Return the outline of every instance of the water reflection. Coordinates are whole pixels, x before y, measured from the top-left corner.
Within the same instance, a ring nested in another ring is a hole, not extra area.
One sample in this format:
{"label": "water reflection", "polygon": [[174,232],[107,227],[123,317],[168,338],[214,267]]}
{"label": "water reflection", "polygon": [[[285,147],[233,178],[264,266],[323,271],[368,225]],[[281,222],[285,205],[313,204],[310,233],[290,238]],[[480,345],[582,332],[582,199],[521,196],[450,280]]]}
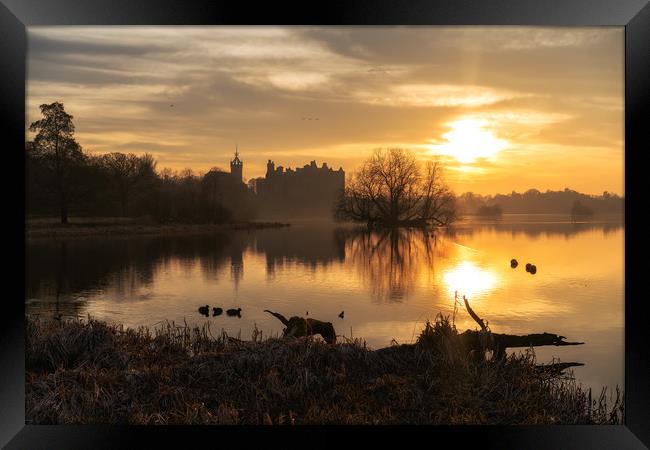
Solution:
{"label": "water reflection", "polygon": [[355,268],[357,274],[371,294],[373,301],[385,301],[400,302],[407,298],[410,292],[418,286],[418,280],[424,277],[426,282],[431,282],[435,264],[436,255],[441,256],[444,252],[444,246],[434,234],[426,231],[414,229],[402,229],[398,230],[369,232],[361,228],[343,233],[348,264]]}
{"label": "water reflection", "polygon": [[345,243],[340,239],[340,235],[331,226],[322,225],[298,226],[274,230],[261,230],[248,234],[248,239],[254,242],[254,249],[257,253],[264,254],[266,261],[266,268],[269,275],[273,275],[277,269],[297,264],[313,269],[329,265],[334,262],[343,262],[345,258]]}
{"label": "water reflection", "polygon": [[443,276],[443,279],[450,295],[455,295],[457,292],[460,299],[464,296],[474,299],[480,294],[485,294],[494,288],[498,280],[498,276],[494,273],[487,269],[481,268],[469,261],[463,261],[458,265],[446,271]]}
{"label": "water reflection", "polygon": [[519,214],[517,215],[505,215],[499,220],[487,220],[471,217],[457,223],[449,231],[450,236],[470,236],[478,232],[483,233],[487,231],[502,234],[508,233],[511,237],[523,236],[535,238],[540,237],[553,237],[562,236],[568,239],[579,234],[597,231],[602,233],[605,237],[612,233],[623,229],[624,225],[622,218],[617,215],[603,216],[596,221],[574,222],[567,219],[566,215],[529,215]]}
{"label": "water reflection", "polygon": [[[505,282],[501,274],[503,262],[520,255],[508,250],[510,246],[521,252],[539,239],[551,240],[558,236],[571,239],[581,234],[602,232],[604,236],[623,229],[620,224],[530,223],[500,223],[462,224],[443,234],[414,229],[369,232],[363,229],[334,227],[330,225],[295,227],[287,229],[232,232],[190,237],[89,239],[54,241],[43,240],[30,242],[27,249],[27,299],[47,301],[56,313],[78,317],[86,306],[87,298],[98,292],[110,292],[114,297],[131,301],[148,300],[155,293],[145,290],[167,274],[178,273],[188,282],[194,281],[198,269],[207,283],[218,283],[228,280],[236,292],[245,278],[247,254],[261,256],[265,262],[266,281],[272,282],[278,273],[291,274],[297,271],[324,272],[329,266],[346,267],[337,282],[350,287],[361,284],[373,302],[403,302],[421,287],[432,288],[447,297],[455,292],[472,298],[484,296]],[[541,270],[561,266],[552,247],[540,254],[544,247],[537,246],[532,250],[523,251],[537,256]],[[465,245],[481,234],[482,250]],[[569,286],[587,286],[583,281],[570,279]],[[498,271],[492,265],[496,257],[500,258]],[[510,235],[513,240],[504,242],[505,235]],[[535,238],[525,242],[518,238]],[[570,267],[581,264],[577,259]]]}
{"label": "water reflection", "polygon": [[[296,225],[289,228],[217,233],[209,236],[115,238],[29,241],[27,248],[27,312],[44,315],[91,316],[132,326],[153,325],[167,319],[192,324],[210,323],[234,335],[249,336],[255,325],[267,335],[281,333],[281,323],[262,311],[268,309],[288,315],[304,315],[332,322],[339,334],[363,336],[372,347],[386,346],[394,339],[401,343],[413,341],[424,321],[439,313],[453,315],[455,291],[469,298],[480,316],[488,320],[495,331],[507,333],[554,332],[588,343],[580,348],[541,349],[537,352],[545,361],[553,356],[585,362],[576,372],[594,384],[622,384],[624,227],[620,224],[577,224],[555,221],[543,224],[538,217],[511,224],[506,216],[498,223],[460,223],[450,232],[433,234],[417,230],[374,232],[323,224]],[[474,328],[477,324],[461,309],[455,318],[458,329]],[[224,315],[199,315],[199,306],[222,307]],[[527,261],[538,265],[536,276],[524,272]],[[224,313],[229,309],[242,308],[241,319]],[[514,270],[509,265],[513,257],[521,264]],[[346,317],[337,317],[343,309]]]}
{"label": "water reflection", "polygon": [[47,306],[40,311],[75,317],[83,316],[88,297],[100,291],[109,292],[117,299],[146,300],[153,294],[141,292],[166,274],[179,273],[188,282],[192,282],[198,269],[206,281],[217,283],[227,277],[237,290],[245,275],[245,253],[264,255],[266,263],[266,274],[272,278],[278,269],[287,270],[294,265],[314,268],[345,261],[345,243],[338,232],[329,225],[305,228],[215,233],[207,236],[112,238],[56,240],[36,240],[28,243],[26,259],[27,271],[26,299],[47,302]]}

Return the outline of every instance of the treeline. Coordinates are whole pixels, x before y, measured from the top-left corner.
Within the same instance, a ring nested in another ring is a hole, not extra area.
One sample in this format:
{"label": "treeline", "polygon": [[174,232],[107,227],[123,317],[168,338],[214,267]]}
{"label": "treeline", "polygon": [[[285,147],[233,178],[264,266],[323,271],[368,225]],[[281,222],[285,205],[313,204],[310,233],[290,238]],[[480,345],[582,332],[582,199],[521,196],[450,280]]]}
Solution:
{"label": "treeline", "polygon": [[44,104],[40,108],[44,118],[30,124],[30,130],[37,133],[34,140],[26,143],[26,206],[28,215],[60,215],[62,223],[67,223],[69,214],[95,216],[148,217],[158,222],[215,223],[250,220],[257,214],[254,198],[244,184],[233,179],[230,174],[215,168],[204,174],[197,174],[188,169],[177,173],[169,169],[156,170],[157,163],[149,153],[141,156],[116,152],[100,156],[88,155],[74,139],[74,127],[71,116],[64,111],[63,104],[56,102],[50,105]]}
{"label": "treeline", "polygon": [[562,191],[551,191],[541,192],[536,189],[531,189],[523,193],[518,193],[514,191],[510,194],[488,195],[484,196],[470,192],[460,195],[457,199],[457,205],[464,214],[483,214],[487,211],[497,210],[506,214],[531,213],[575,214],[577,204],[582,210],[597,213],[621,213],[624,209],[624,197],[604,191],[602,195],[589,195],[566,188]]}

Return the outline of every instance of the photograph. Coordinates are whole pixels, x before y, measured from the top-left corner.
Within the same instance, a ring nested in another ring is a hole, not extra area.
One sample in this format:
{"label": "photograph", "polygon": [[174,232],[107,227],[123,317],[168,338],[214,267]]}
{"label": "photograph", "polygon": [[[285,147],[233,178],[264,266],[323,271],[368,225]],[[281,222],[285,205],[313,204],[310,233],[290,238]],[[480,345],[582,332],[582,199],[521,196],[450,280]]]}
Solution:
{"label": "photograph", "polygon": [[625,423],[625,27],[455,26],[160,26],[28,26],[25,86],[25,424],[226,425],[583,425]]}

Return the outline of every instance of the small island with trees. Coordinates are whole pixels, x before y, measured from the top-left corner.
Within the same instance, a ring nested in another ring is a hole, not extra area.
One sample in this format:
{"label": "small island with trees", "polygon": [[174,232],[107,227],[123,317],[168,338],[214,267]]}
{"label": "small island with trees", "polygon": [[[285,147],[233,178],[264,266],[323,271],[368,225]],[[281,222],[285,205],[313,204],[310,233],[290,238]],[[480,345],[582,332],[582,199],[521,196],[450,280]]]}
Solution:
{"label": "small island with trees", "polygon": [[594,214],[594,210],[587,206],[582,204],[581,200],[576,200],[573,204],[571,208],[570,214],[571,214],[573,220],[584,219],[592,217]]}
{"label": "small island with trees", "polygon": [[482,206],[477,210],[477,214],[478,216],[487,217],[501,217],[502,213],[502,211],[501,207],[497,204],[493,205],[489,205]]}
{"label": "small island with trees", "polygon": [[366,224],[368,228],[410,226],[448,226],[456,219],[455,198],[449,187],[442,178],[442,166],[437,162],[428,162],[423,168],[412,152],[399,148],[376,150],[358,171],[354,173],[335,209],[337,219]]}

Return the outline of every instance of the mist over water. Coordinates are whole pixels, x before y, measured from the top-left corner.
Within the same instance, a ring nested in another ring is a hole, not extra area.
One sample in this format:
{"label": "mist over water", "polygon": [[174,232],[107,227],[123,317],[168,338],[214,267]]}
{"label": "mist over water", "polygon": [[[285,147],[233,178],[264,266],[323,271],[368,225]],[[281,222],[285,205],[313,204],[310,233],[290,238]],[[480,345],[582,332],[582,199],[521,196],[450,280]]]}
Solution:
{"label": "mist over water", "polygon": [[[262,310],[269,309],[288,316],[301,315],[332,322],[339,335],[363,337],[372,348],[388,346],[393,338],[400,343],[413,342],[427,319],[433,319],[437,313],[454,316],[454,295],[466,295],[474,310],[488,322],[493,332],[523,334],[546,331],[563,335],[570,341],[585,341],[585,346],[540,347],[535,350],[539,362],[550,362],[552,358],[586,363],[574,370],[578,380],[599,392],[600,386],[623,386],[624,337],[624,225],[615,217],[595,217],[590,222],[574,223],[564,215],[504,215],[502,220],[466,220],[445,231],[400,230],[391,232],[372,232],[325,222],[299,221],[286,228],[223,232],[205,236],[96,238],[61,240],[31,240],[27,246],[27,313],[45,316],[92,317],[133,327],[145,325],[154,328],[168,320],[178,324],[201,325],[208,321],[214,336],[222,330],[248,340],[255,326],[266,335],[280,335],[283,325]],[[241,317],[203,317],[197,308],[207,304],[211,307],[242,308]],[[460,306],[455,314],[455,323],[460,331],[478,326]],[[539,269],[534,276],[526,272],[524,266],[529,261]],[[509,266],[513,257],[520,263],[515,270]],[[337,316],[345,310],[344,320]]]}

